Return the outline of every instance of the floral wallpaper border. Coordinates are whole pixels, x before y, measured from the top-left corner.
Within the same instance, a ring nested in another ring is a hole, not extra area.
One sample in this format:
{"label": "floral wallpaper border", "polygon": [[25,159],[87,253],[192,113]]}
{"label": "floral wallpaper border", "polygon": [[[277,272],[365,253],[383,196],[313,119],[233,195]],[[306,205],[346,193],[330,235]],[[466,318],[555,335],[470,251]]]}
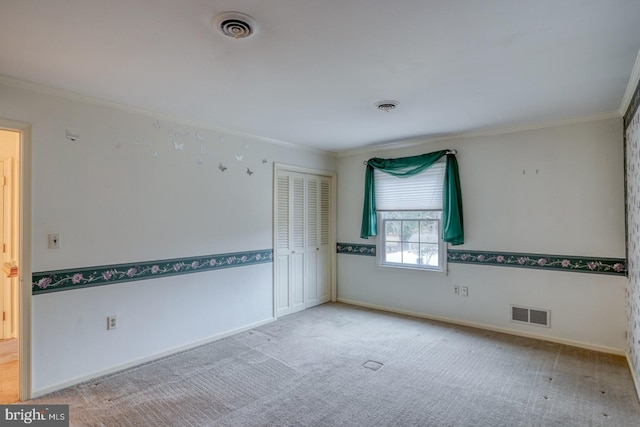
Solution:
{"label": "floral wallpaper border", "polygon": [[337,243],[337,254],[348,254],[370,256],[376,256],[376,245],[366,244],[344,243]]}
{"label": "floral wallpaper border", "polygon": [[484,265],[540,269],[615,275],[626,276],[626,260],[616,258],[585,257],[558,255],[503,252],[449,250],[447,258],[449,263],[479,264]]}
{"label": "floral wallpaper border", "polygon": [[68,290],[162,277],[195,273],[220,269],[266,263],[271,263],[273,259],[273,253],[271,249],[261,250],[184,258],[91,267],[40,272],[33,272],[32,277],[32,295]]}
{"label": "floral wallpaper border", "polygon": [[[542,269],[546,270],[565,271],[625,276],[627,272],[626,260],[617,258],[585,257],[558,255],[502,252],[448,249],[447,258],[448,263],[454,263],[488,265],[509,267]],[[370,256],[376,256],[376,246],[368,244],[337,243],[337,254],[346,254]]]}
{"label": "floral wallpaper border", "polygon": [[[165,260],[68,269],[32,273],[32,295],[96,286],[208,271],[220,269],[273,262],[273,250],[261,250]],[[499,266],[618,275],[626,276],[627,270],[625,259],[568,256],[502,252],[449,250],[447,258],[449,263],[477,264]],[[376,256],[376,246],[369,244],[337,243],[337,253],[365,256]]]}

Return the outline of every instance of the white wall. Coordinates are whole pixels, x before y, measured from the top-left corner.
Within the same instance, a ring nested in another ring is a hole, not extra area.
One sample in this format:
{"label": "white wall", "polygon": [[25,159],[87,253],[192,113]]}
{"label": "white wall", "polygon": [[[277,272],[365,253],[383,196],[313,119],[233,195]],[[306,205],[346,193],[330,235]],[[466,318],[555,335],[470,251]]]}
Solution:
{"label": "white wall", "polygon": [[[622,121],[616,118],[499,135],[472,137],[433,142],[410,148],[354,154],[338,159],[338,243],[375,244],[375,239],[364,240],[359,238],[364,182],[363,160],[373,157],[403,157],[448,148],[457,149],[464,207],[465,244],[454,248],[460,249],[625,258]],[[374,257],[340,254],[338,258],[338,299],[441,318],[591,347],[623,354],[625,346],[625,278],[592,274],[531,270],[517,268],[448,264],[449,274],[376,267]],[[509,304],[515,304],[551,310],[551,329],[509,322]],[[460,297],[453,294],[453,285],[469,286],[469,298]]]}
{"label": "white wall", "polygon": [[[327,154],[268,143],[259,139],[228,134],[161,117],[43,90],[2,81],[0,85],[0,118],[22,121],[32,124],[32,268],[33,272],[264,249],[272,248],[272,164],[277,162],[330,171],[335,170],[335,159]],[[33,296],[32,388],[35,395],[126,364],[265,321],[272,318],[272,264],[264,264]],[[62,249],[47,249],[48,233],[61,233]],[[106,315],[119,314],[121,327],[106,332]],[[65,138],[65,130],[80,136],[75,143]],[[224,173],[217,169],[220,161],[228,168]],[[183,150],[176,150],[173,142],[184,145]]]}

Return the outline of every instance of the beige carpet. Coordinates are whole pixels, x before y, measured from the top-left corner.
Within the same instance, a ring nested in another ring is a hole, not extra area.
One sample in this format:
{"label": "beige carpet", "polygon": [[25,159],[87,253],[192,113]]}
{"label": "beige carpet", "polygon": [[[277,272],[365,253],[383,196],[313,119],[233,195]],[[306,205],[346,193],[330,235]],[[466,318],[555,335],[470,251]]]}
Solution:
{"label": "beige carpet", "polygon": [[71,405],[71,426],[482,426],[640,426],[640,406],[625,359],[621,357],[540,341],[363,309],[341,304],[325,304],[242,334],[45,396],[33,403],[67,403]]}

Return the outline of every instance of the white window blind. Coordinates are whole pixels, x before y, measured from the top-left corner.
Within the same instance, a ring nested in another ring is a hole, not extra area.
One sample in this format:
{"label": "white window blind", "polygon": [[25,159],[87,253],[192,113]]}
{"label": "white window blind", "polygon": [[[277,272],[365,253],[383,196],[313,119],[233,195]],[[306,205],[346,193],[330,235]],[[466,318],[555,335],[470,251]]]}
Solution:
{"label": "white window blind", "polygon": [[376,210],[380,211],[401,210],[442,210],[443,187],[445,167],[445,161],[438,161],[424,171],[411,177],[399,178],[377,170],[374,171],[376,204]]}

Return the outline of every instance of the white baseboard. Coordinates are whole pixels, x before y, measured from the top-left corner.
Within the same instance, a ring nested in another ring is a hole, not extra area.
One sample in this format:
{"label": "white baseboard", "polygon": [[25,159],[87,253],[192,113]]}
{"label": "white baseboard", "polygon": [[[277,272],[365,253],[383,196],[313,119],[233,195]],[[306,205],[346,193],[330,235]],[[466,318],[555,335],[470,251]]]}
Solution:
{"label": "white baseboard", "polygon": [[388,312],[439,321],[447,323],[487,330],[546,341],[582,348],[615,355],[626,356],[626,352],[621,349],[597,345],[576,341],[553,337],[493,326],[479,323],[463,321],[463,320],[431,315],[372,304],[362,302],[343,298],[338,298],[338,302]]}
{"label": "white baseboard", "polygon": [[635,388],[639,400],[640,402],[640,383],[639,383],[635,373],[628,353],[626,354],[626,358],[630,371],[631,375]]}
{"label": "white baseboard", "polygon": [[264,320],[226,332],[201,340],[190,343],[158,353],[99,371],[51,386],[32,391],[31,396],[32,399],[40,397],[50,393],[106,375],[121,371],[139,365],[166,357],[171,355],[177,353],[204,345],[240,333],[244,332],[269,323],[273,322],[275,318],[269,318]]}

